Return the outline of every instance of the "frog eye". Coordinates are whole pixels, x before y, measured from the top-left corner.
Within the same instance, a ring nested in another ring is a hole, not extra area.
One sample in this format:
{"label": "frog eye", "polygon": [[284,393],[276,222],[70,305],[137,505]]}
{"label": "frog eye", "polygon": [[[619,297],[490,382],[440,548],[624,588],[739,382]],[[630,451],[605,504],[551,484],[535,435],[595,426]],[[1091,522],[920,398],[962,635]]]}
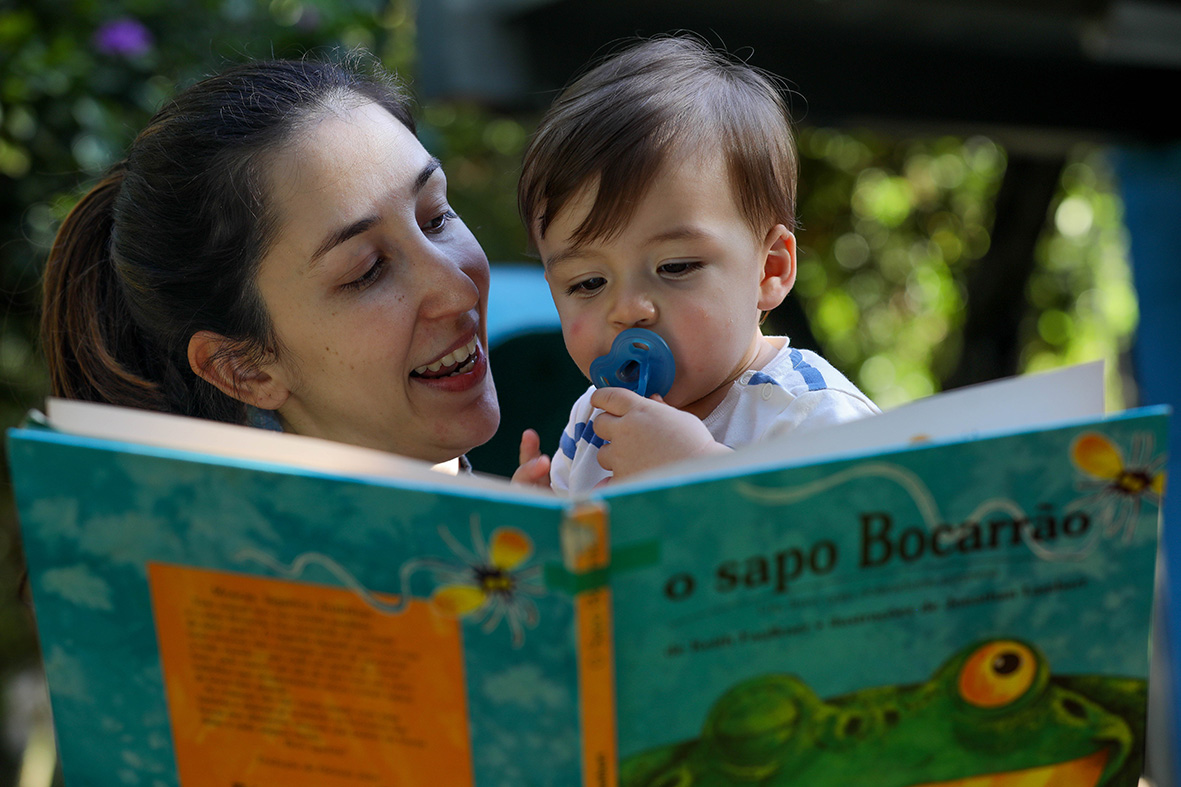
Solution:
{"label": "frog eye", "polygon": [[1024,695],[1030,688],[1038,674],[1038,659],[1030,648],[1018,642],[1005,640],[988,643],[980,647],[969,656],[960,672],[958,684],[961,697],[969,703],[982,708],[995,708],[1010,704]]}

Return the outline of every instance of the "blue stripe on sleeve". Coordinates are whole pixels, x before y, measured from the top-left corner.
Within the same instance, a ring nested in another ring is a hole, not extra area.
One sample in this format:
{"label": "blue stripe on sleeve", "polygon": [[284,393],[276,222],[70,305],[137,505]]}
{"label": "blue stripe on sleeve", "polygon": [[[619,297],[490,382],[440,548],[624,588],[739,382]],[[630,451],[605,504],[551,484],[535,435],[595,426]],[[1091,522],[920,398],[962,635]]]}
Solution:
{"label": "blue stripe on sleeve", "polygon": [[594,447],[598,448],[604,445],[606,441],[595,433],[594,428],[593,420],[586,423],[586,427],[581,436],[583,440],[584,440]]}
{"label": "blue stripe on sleeve", "polygon": [[559,449],[568,459],[573,459],[576,453],[577,439],[585,427],[585,423],[576,423],[573,430],[575,436],[572,436],[563,431],[559,443]]}
{"label": "blue stripe on sleeve", "polygon": [[798,349],[792,348],[789,354],[794,370],[800,374],[806,383],[809,391],[825,390],[827,386],[820,371],[806,362]]}
{"label": "blue stripe on sleeve", "polygon": [[575,423],[572,436],[563,431],[559,443],[559,449],[567,458],[574,459],[579,441],[584,441],[597,448],[603,445],[607,442],[595,433],[593,421]]}

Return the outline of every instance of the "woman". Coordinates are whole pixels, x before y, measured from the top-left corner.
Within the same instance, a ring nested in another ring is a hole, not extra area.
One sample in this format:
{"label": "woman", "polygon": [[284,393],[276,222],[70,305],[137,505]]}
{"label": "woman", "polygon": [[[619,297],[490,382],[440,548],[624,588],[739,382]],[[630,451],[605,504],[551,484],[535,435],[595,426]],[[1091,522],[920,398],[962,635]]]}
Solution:
{"label": "woman", "polygon": [[365,74],[350,64],[280,61],[242,65],[190,87],[157,112],[128,153],[63,222],[47,265],[42,333],[54,394],[240,423],[271,415],[283,430],[386,450],[438,463],[454,459],[493,436],[500,418],[486,354],[485,315],[490,270],[483,250],[447,202],[444,171],[418,142],[406,95],[378,70]]}

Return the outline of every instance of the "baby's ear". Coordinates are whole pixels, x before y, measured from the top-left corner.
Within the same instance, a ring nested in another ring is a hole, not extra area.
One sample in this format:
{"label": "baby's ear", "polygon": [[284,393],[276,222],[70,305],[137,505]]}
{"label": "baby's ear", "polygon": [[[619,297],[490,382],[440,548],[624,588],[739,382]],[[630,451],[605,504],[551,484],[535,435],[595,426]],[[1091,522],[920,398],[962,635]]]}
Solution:
{"label": "baby's ear", "polygon": [[194,333],[190,340],[187,353],[190,366],[194,373],[211,384],[230,397],[262,409],[274,410],[284,403],[290,394],[290,390],[283,382],[280,374],[251,362],[242,351],[241,344],[214,332],[205,330]]}
{"label": "baby's ear", "polygon": [[777,224],[768,233],[762,246],[764,259],[758,307],[761,311],[768,311],[780,305],[794,285],[796,274],[796,242],[794,234],[782,224]]}

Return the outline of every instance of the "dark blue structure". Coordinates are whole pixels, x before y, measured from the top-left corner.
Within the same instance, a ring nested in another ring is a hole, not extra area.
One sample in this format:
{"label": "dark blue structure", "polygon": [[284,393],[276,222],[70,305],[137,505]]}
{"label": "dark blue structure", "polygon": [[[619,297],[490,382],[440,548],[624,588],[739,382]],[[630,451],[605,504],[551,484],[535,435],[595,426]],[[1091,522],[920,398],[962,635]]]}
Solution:
{"label": "dark blue structure", "polygon": [[[1125,222],[1130,234],[1132,264],[1140,311],[1139,331],[1133,354],[1141,404],[1171,404],[1174,413],[1170,425],[1170,458],[1167,466],[1168,480],[1175,486],[1181,466],[1181,352],[1177,347],[1181,334],[1181,144],[1155,147],[1123,147],[1115,155],[1125,209]],[[1150,723],[1150,766],[1159,783],[1181,784],[1181,493],[1166,490],[1156,616]]]}

